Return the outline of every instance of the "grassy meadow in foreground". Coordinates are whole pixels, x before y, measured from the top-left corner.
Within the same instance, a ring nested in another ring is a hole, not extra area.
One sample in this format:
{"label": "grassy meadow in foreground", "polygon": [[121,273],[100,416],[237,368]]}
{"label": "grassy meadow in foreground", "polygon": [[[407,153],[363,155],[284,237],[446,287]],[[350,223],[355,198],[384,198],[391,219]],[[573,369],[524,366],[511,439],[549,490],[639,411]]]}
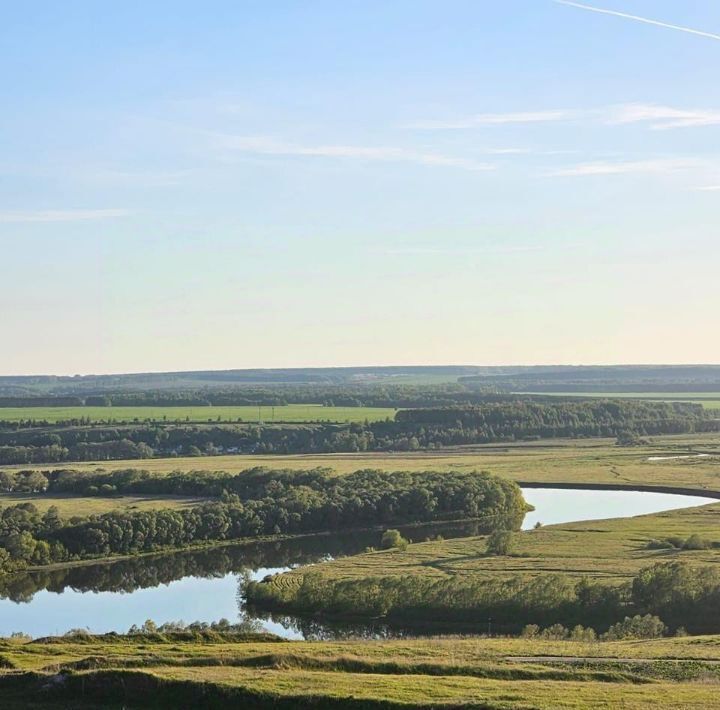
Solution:
{"label": "grassy meadow in foreground", "polygon": [[377,421],[395,417],[396,409],[380,407],[327,407],[319,405],[291,404],[280,406],[172,406],[58,407],[30,407],[0,408],[0,421],[23,421],[32,420],[53,423],[76,420],[83,418],[96,422],[142,422],[146,420],[164,422],[239,422],[291,422],[296,423],[321,421],[338,422],[352,422]]}
{"label": "grassy meadow in foreground", "polygon": [[[61,705],[65,689],[70,691],[74,707],[177,707],[177,703],[189,703],[204,707],[221,707],[242,701],[249,706],[358,708],[432,707],[535,708],[706,708],[714,705],[720,676],[720,637],[701,637],[652,641],[588,643],[515,639],[445,638],[426,640],[317,642],[280,642],[251,637],[233,641],[231,636],[178,634],[128,637],[69,637],[34,641],[0,641],[0,655],[5,669],[0,674],[5,707],[47,707]],[[61,671],[63,684],[50,682]]]}

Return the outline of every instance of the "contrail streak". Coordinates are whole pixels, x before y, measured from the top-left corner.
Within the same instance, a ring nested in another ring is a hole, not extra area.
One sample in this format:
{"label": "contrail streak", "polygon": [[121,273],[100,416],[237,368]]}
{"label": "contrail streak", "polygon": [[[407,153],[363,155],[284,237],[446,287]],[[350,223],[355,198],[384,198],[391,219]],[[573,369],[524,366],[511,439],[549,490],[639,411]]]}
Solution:
{"label": "contrail streak", "polygon": [[601,14],[609,15],[647,24],[683,32],[715,40],[720,40],[720,35],[682,26],[676,25],[625,13],[596,7],[575,2],[571,0],[553,0],[555,3],[573,7]]}

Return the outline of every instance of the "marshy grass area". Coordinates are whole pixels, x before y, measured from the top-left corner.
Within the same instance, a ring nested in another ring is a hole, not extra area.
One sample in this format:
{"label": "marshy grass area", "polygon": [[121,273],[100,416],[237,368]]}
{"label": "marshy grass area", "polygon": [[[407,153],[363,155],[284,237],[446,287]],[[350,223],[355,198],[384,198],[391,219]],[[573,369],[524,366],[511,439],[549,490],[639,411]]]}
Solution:
{"label": "marshy grass area", "polygon": [[[282,585],[286,589],[298,586],[309,569],[328,583],[370,577],[407,576],[444,578],[458,576],[483,576],[495,579],[520,575],[529,578],[554,573],[576,578],[595,578],[617,583],[628,580],[641,569],[657,562],[682,561],[697,564],[720,564],[720,503],[703,506],[634,517],[560,524],[513,534],[513,548],[508,556],[487,555],[487,536],[423,542],[410,545],[404,550],[378,550],[288,572],[275,578],[274,584]],[[699,550],[654,547],[652,543],[672,538],[685,539],[696,534],[710,545],[717,542],[717,547]]]}

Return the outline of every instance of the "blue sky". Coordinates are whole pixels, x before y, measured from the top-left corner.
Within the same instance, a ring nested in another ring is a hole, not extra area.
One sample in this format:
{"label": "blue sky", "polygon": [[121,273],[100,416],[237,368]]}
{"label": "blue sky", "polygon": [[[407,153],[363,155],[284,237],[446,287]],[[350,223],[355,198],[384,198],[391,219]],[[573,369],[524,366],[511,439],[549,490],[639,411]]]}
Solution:
{"label": "blue sky", "polygon": [[0,240],[3,343],[1,373],[85,373],[212,368],[374,364],[496,364],[720,361],[718,306],[720,302],[720,4],[712,0],[601,0],[587,4],[548,0],[209,2],[5,2],[0,5]]}

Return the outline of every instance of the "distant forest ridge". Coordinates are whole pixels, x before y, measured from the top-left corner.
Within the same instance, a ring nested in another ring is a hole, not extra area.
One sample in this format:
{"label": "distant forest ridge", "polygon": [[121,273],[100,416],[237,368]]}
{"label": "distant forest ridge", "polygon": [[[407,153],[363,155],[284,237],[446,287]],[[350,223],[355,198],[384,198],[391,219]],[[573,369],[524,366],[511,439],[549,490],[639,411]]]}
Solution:
{"label": "distant forest ridge", "polygon": [[53,376],[42,375],[34,376],[0,376],[0,387],[84,389],[107,388],[183,388],[201,385],[210,386],[247,385],[318,384],[338,384],[399,378],[426,377],[446,378],[451,382],[459,377],[476,375],[493,370],[510,374],[519,368],[486,368],[471,366],[389,366],[383,367],[293,368],[275,369],[250,369],[97,375]]}
{"label": "distant forest ridge", "polygon": [[491,389],[509,392],[518,390],[549,391],[677,391],[682,384],[685,391],[705,391],[720,390],[720,365],[512,366],[469,366],[417,366],[249,369],[101,375],[53,376],[0,376],[0,396],[12,397],[55,395],[78,395],[117,391],[184,390],[251,386],[286,387],[309,385],[344,386],[374,386],[398,384],[431,385],[458,384],[464,387]]}
{"label": "distant forest ridge", "polygon": [[556,392],[688,392],[720,391],[720,365],[657,365],[653,366],[631,365],[615,366],[580,366],[543,368],[539,367],[523,368],[511,373],[483,374],[459,377],[458,381],[467,386],[485,386],[492,380],[500,390],[513,391]]}

